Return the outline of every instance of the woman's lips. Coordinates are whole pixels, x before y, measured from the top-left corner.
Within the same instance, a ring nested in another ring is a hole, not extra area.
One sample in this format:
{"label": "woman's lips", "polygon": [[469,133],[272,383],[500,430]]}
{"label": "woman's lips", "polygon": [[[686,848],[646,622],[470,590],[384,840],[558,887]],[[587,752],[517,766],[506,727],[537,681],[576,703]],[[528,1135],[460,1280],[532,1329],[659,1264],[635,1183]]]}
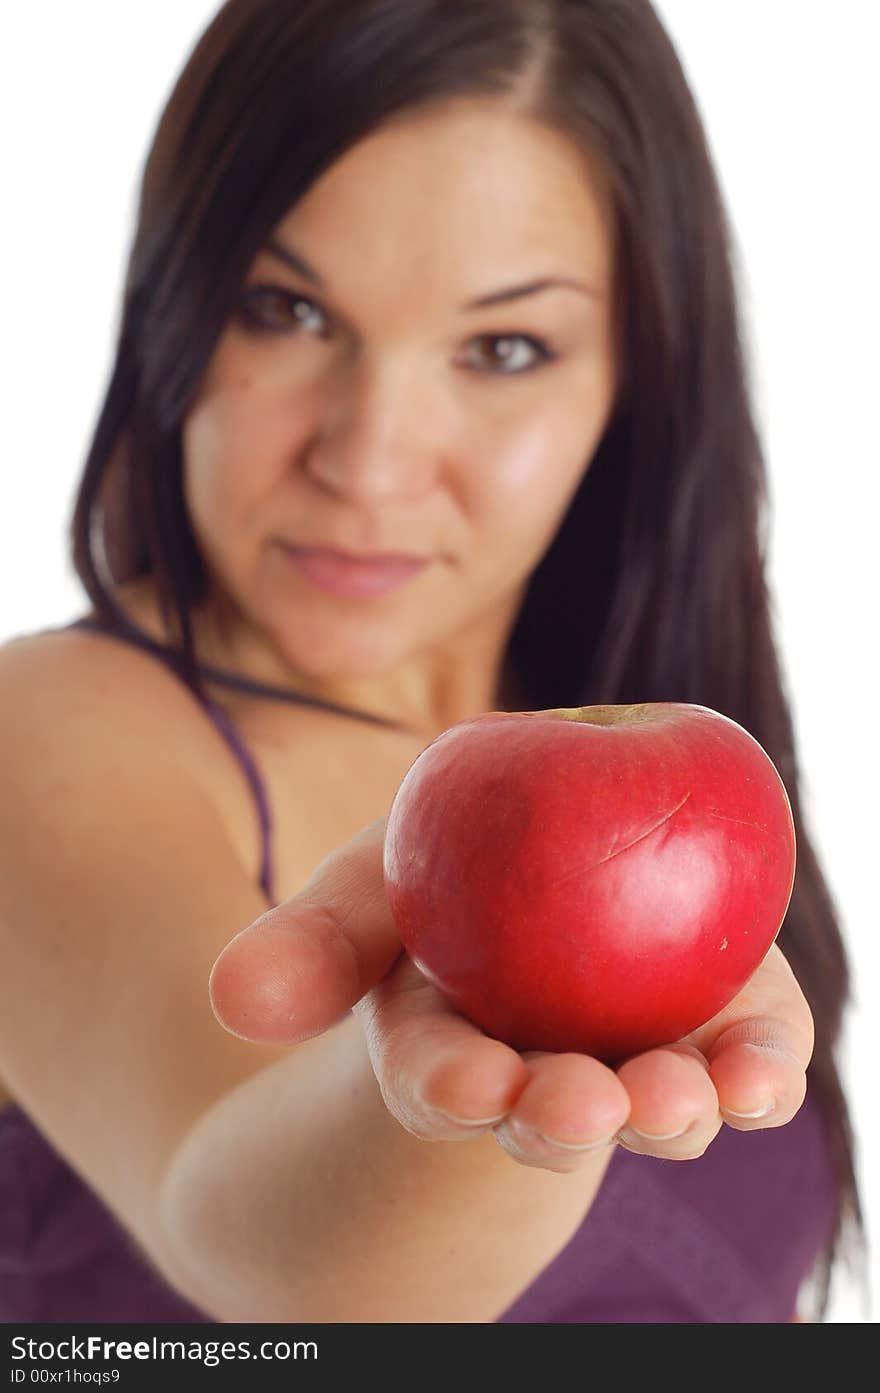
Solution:
{"label": "woman's lips", "polygon": [[329,550],[294,547],[280,542],[281,550],[311,584],[328,593],[349,596],[374,596],[384,594],[400,588],[426,567],[428,560],[407,560],[400,558],[373,560],[354,560]]}

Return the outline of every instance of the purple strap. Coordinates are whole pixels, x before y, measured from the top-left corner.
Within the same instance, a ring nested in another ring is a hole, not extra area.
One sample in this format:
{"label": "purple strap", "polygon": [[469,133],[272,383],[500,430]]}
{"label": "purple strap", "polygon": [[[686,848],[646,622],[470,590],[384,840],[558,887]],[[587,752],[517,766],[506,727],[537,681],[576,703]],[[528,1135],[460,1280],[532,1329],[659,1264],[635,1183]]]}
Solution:
{"label": "purple strap", "polygon": [[[271,818],[269,802],[264,781],[255,762],[230,717],[207,697],[203,703],[203,708],[227,742],[240,763],[250,786],[257,806],[262,846],[261,867],[259,884],[271,907],[276,903],[272,889],[273,875],[271,851]],[[149,638],[133,631],[113,629],[85,617],[72,623],[66,627],[87,629],[117,638],[155,654],[174,674],[179,676],[162,646]]]}
{"label": "purple strap", "polygon": [[264,781],[251,754],[234,724],[228,715],[211,701],[206,701],[205,709],[238,758],[253,793],[257,808],[261,836],[262,854],[259,884],[270,904],[274,907],[275,901],[272,885],[274,879],[271,854],[271,840],[272,832],[270,807]]}

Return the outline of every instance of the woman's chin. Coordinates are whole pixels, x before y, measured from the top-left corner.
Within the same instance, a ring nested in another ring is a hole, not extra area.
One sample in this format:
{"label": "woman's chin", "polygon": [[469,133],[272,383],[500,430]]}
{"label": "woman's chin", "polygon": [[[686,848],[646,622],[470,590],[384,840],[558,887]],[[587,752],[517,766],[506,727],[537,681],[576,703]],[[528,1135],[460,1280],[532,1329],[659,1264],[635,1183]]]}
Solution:
{"label": "woman's chin", "polygon": [[279,631],[274,636],[279,653],[292,669],[308,679],[326,683],[378,679],[395,667],[403,658],[399,637],[348,633],[330,634],[326,625],[316,627],[313,633],[303,632],[294,635]]}

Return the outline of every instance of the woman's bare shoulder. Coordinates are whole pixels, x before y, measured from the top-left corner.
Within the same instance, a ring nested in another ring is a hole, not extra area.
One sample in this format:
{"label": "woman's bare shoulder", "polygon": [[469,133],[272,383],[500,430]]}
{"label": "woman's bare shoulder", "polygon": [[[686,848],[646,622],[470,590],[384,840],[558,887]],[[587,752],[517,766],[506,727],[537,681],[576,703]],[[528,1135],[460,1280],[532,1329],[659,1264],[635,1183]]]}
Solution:
{"label": "woman's bare shoulder", "polygon": [[[255,885],[259,879],[263,848],[253,791],[227,741],[189,688],[155,654],[112,635],[85,629],[61,628],[20,636],[0,647],[0,751],[6,739],[36,750],[46,726],[76,742],[86,758],[89,741],[100,741],[105,730],[124,742],[126,732],[161,743],[163,751],[172,751],[174,766],[196,776],[218,810],[243,866]],[[275,895],[283,898],[302,882],[303,864],[310,867],[368,823],[386,813],[402,777],[421,749],[421,742],[303,705],[228,698],[212,689],[210,698],[223,708],[259,771],[270,808]],[[51,770],[34,767],[34,779],[51,778]],[[149,634],[149,615],[138,614],[139,627]]]}
{"label": "woman's bare shoulder", "polygon": [[[0,646],[0,743],[25,739],[37,754],[40,730],[50,726],[57,733],[68,733],[85,748],[90,740],[101,740],[103,730],[148,732],[164,751],[176,752],[180,766],[196,777],[217,807],[247,868],[260,864],[250,797],[229,747],[192,692],[170,669],[150,652],[106,634],[84,629],[60,627],[16,636]],[[35,777],[45,777],[48,771],[34,769]]]}
{"label": "woman's bare shoulder", "polygon": [[205,728],[205,719],[192,692],[149,652],[110,635],[64,626],[16,636],[0,646],[0,694],[28,698],[44,716],[51,716],[55,725],[112,715],[115,723],[151,714],[165,739],[190,742],[194,733]]}

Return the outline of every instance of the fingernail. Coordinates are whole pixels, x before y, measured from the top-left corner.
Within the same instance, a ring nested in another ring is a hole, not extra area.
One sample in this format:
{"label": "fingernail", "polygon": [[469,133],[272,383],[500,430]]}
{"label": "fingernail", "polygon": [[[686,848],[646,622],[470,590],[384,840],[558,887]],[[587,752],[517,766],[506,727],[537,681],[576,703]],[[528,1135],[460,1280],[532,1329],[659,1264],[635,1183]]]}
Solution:
{"label": "fingernail", "polygon": [[774,1109],[776,1105],[775,1099],[771,1099],[763,1106],[754,1111],[746,1112],[737,1112],[728,1108],[723,1109],[726,1115],[742,1120],[752,1120],[761,1118],[770,1114]]}
{"label": "fingernail", "polygon": [[547,1135],[525,1124],[516,1118],[508,1118],[504,1126],[496,1131],[502,1130],[514,1146],[521,1150],[539,1145],[543,1145],[568,1153],[583,1153],[611,1145],[614,1140],[614,1134],[595,1140],[579,1142],[569,1142]]}
{"label": "fingernail", "polygon": [[611,1145],[615,1138],[615,1134],[611,1134],[605,1137],[589,1142],[575,1143],[565,1142],[559,1139],[546,1136],[541,1133],[537,1133],[538,1137],[549,1146],[568,1152],[581,1153],[596,1150]]}
{"label": "fingernail", "polygon": [[623,1129],[617,1134],[619,1139],[625,1144],[632,1144],[647,1143],[652,1144],[665,1142],[682,1137],[689,1129],[690,1123],[676,1131],[666,1134],[648,1134],[629,1127]]}
{"label": "fingernail", "polygon": [[500,1114],[492,1117],[484,1118],[461,1118],[448,1113],[443,1113],[443,1117],[449,1122],[457,1126],[477,1128],[493,1126],[503,1121],[507,1114]]}

